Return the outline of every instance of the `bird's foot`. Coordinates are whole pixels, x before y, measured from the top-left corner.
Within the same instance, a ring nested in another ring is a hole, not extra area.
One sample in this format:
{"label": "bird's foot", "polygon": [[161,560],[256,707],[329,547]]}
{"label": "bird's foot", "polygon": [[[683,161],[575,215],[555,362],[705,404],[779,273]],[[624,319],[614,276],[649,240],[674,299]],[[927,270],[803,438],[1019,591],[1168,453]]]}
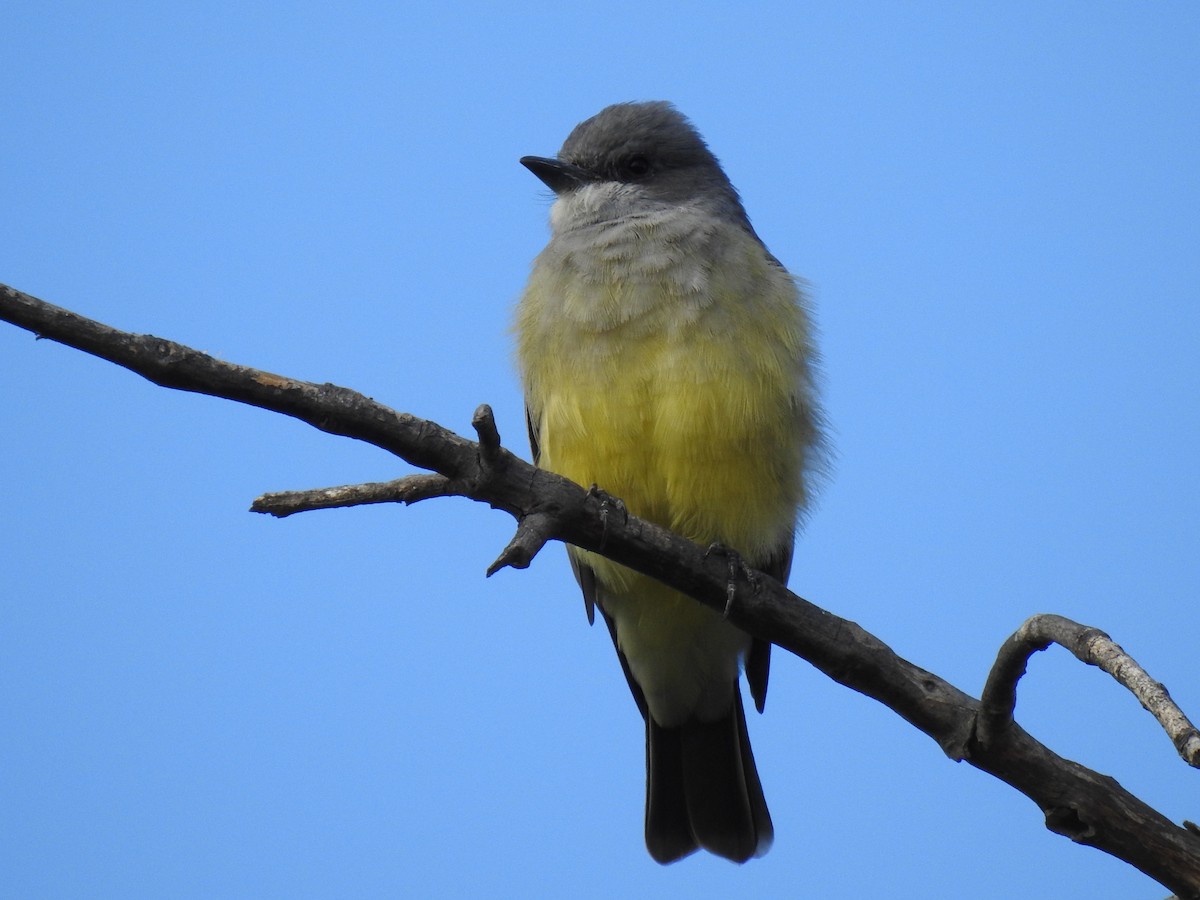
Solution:
{"label": "bird's foot", "polygon": [[611,495],[604,491],[596,484],[592,484],[587,491],[588,496],[598,499],[600,503],[600,519],[602,528],[601,549],[605,544],[607,539],[609,516],[612,510],[619,511],[624,521],[628,521],[628,512],[625,504],[621,499]]}
{"label": "bird's foot", "polygon": [[721,617],[727,619],[732,609],[736,595],[736,583],[739,572],[744,576],[751,586],[754,592],[758,591],[761,582],[759,573],[747,564],[743,557],[736,550],[719,543],[711,543],[705,552],[705,558],[718,554],[723,555],[727,558],[729,574],[726,589],[726,605]]}

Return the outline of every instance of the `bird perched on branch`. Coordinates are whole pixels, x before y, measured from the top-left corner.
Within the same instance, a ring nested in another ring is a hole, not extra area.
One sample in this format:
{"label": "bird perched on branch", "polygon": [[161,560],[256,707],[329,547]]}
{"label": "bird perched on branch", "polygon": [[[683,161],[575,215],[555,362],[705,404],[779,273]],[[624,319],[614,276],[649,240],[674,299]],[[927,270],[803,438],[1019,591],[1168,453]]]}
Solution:
{"label": "bird perched on branch", "polygon": [[[668,102],[611,105],[574,128],[555,158],[525,157],[520,161],[554,192],[549,243],[536,259],[516,316],[518,359],[535,462],[584,486],[593,484],[623,501],[628,511],[703,544],[716,544],[785,583],[790,569],[797,516],[807,505],[811,476],[821,459],[820,417],[815,396],[813,335],[800,286],[759,240],[731,183],[695,128]],[[773,828],[749,742],[739,683],[741,665],[760,713],[766,698],[770,643],[749,637],[708,607],[594,553],[568,548],[590,620],[598,606],[612,636],[628,685],[645,720],[647,748],[646,844],[653,859],[668,864],[701,848],[740,863],[767,851]]]}

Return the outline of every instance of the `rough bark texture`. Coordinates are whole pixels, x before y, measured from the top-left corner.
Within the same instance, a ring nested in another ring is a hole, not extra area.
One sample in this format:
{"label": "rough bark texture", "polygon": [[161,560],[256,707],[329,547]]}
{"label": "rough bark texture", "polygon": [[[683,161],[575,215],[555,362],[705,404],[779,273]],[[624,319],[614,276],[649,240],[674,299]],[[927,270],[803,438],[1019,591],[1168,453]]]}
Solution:
{"label": "rough bark texture", "polygon": [[[469,441],[434,423],[391,410],[354,391],[328,384],[318,385],[235,365],[157,337],[124,333],[0,285],[0,319],[121,365],[162,386],[227,398],[298,418],[322,430],[371,443],[437,475],[418,475],[388,483],[268,495],[255,502],[255,509],[281,516],[306,509],[374,502],[410,502],[440,496],[466,496],[514,515],[518,531],[492,568],[526,565],[548,540],[560,540],[597,552],[661,580],[721,612],[742,629],[802,657],[835,680],[881,702],[938,743],[947,755],[994,775],[1032,799],[1044,812],[1048,829],[1126,861],[1184,898],[1200,898],[1200,836],[1194,828],[1177,825],[1123,789],[1116,781],[1056,755],[1013,722],[1011,697],[1029,654],[1055,641],[1073,649],[1102,634],[1052,617],[1034,617],[1004,645],[989,685],[985,715],[980,701],[900,657],[868,631],[793,594],[765,575],[756,574],[753,582],[719,555],[627,514],[608,498],[533,467],[502,448],[489,409],[481,407],[473,421],[481,441]],[[1184,759],[1196,766],[1200,736],[1172,703],[1160,717]],[[1156,682],[1138,677],[1143,692],[1128,684],[1148,708],[1165,700]]]}

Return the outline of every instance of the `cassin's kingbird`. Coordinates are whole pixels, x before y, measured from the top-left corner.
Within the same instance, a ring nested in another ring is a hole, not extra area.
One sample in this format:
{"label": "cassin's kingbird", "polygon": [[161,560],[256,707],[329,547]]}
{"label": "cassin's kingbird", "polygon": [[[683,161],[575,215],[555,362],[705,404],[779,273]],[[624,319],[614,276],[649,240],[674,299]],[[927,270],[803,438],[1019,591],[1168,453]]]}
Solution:
{"label": "cassin's kingbird", "polygon": [[[518,355],[534,457],[539,466],[621,498],[629,511],[705,545],[718,543],[784,583],[790,568],[797,517],[808,501],[808,482],[820,456],[819,414],[814,391],[812,333],[799,286],[756,235],[733,186],[693,125],[666,101],[612,105],[574,128],[556,158],[526,157],[520,161],[554,192],[549,243],[536,259],[516,316]],[[770,643],[746,635],[700,603],[593,553],[568,548],[590,620],[600,607],[631,690],[646,723],[647,755],[646,844],[653,859],[665,864],[702,848],[740,863],[767,852],[773,829],[748,739],[739,685],[739,665],[743,660],[752,697],[761,713],[767,688]]]}

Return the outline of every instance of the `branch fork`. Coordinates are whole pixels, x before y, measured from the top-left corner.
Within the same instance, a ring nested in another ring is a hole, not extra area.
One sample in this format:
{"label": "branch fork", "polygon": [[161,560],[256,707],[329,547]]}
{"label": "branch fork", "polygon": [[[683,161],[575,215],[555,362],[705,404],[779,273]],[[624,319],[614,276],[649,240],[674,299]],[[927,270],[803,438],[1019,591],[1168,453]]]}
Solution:
{"label": "branch fork", "polygon": [[1012,725],[1016,702],[1016,687],[1034,653],[1047,649],[1053,643],[1068,649],[1080,661],[1103,670],[1132,693],[1143,707],[1153,715],[1166,732],[1182,759],[1190,766],[1200,768],[1200,733],[1170,696],[1166,688],[1151,677],[1138,662],[1102,631],[1054,614],[1039,614],[1028,619],[1003,644],[988,676],[975,720],[974,739],[979,747],[988,748]]}

